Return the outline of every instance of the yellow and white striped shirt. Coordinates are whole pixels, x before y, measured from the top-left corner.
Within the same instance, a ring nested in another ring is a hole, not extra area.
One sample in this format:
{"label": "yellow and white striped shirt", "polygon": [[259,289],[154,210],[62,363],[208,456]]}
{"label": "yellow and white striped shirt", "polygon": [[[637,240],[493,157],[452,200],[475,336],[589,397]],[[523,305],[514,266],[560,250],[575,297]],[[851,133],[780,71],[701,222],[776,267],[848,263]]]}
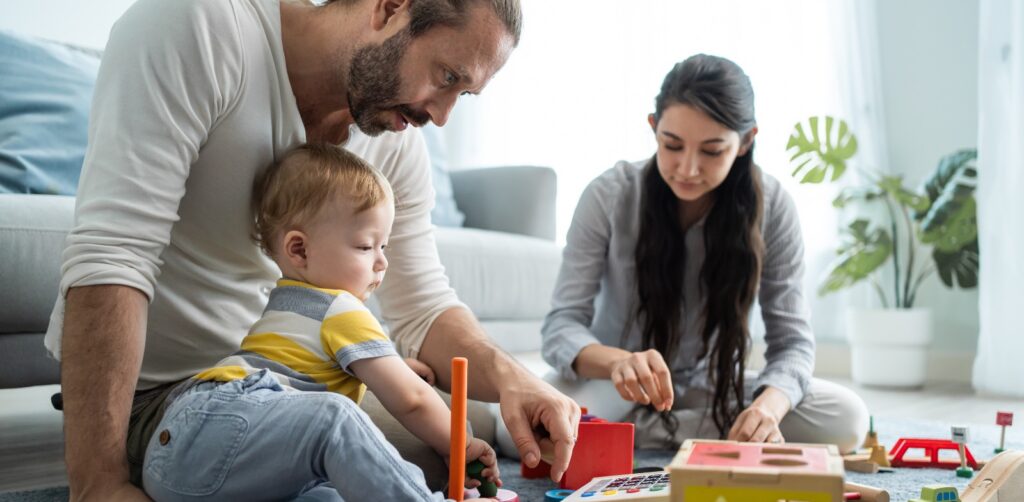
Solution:
{"label": "yellow and white striped shirt", "polygon": [[240,350],[218,362],[215,366],[196,375],[197,380],[230,381],[240,379],[264,369],[271,370],[282,386],[304,391],[328,391],[340,393],[359,403],[365,391],[365,385],[347,370],[353,362],[361,359],[399,355],[377,320],[359,299],[345,291],[319,288],[300,281],[281,279],[270,295],[267,307],[242,342]]}

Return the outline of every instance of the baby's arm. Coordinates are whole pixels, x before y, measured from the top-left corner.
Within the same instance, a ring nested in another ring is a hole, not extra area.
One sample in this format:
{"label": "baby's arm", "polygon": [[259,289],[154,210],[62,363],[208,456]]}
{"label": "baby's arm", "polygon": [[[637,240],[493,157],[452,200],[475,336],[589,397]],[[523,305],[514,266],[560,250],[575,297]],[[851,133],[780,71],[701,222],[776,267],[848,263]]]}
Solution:
{"label": "baby's arm", "polygon": [[349,365],[349,370],[373,392],[387,410],[407,429],[447,459],[449,455],[450,441],[450,415],[448,407],[430,385],[417,375],[400,357],[386,356],[358,360]]}
{"label": "baby's arm", "polygon": [[[365,383],[390,413],[411,432],[430,446],[448,462],[450,454],[450,433],[451,419],[449,409],[432,387],[407,365],[406,361],[394,356],[385,356],[354,361],[348,369]],[[482,475],[490,481],[502,486],[495,452],[485,441],[468,437],[466,461],[479,460],[485,465]],[[480,480],[468,480],[467,487],[473,488],[480,485]]]}
{"label": "baby's arm", "polygon": [[404,362],[413,370],[413,372],[419,376],[431,386],[435,385],[436,378],[432,369],[424,363],[414,358],[404,358]]}

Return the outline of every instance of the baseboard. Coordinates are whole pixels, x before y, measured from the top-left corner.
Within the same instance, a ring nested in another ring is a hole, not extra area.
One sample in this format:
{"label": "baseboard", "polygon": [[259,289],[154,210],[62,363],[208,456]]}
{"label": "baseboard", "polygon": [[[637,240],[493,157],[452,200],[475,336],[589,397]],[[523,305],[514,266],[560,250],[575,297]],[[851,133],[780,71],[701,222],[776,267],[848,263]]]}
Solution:
{"label": "baseboard", "polygon": [[[927,382],[941,382],[970,383],[975,355],[974,351],[957,351],[938,349],[930,349],[928,355]],[[851,379],[850,349],[848,344],[841,342],[819,342],[816,347],[816,363],[814,373],[815,377]],[[747,364],[749,368],[756,369],[763,368],[765,363],[764,354],[766,346],[763,340],[755,340]]]}

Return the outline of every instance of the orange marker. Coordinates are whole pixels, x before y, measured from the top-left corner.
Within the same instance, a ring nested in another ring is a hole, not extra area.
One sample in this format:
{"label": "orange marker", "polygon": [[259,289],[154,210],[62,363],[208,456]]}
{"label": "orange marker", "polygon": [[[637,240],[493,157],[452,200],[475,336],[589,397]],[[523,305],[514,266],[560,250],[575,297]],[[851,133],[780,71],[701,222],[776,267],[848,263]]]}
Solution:
{"label": "orange marker", "polygon": [[463,501],[466,461],[465,457],[466,449],[466,433],[468,361],[465,357],[456,357],[452,359],[451,378],[451,406],[450,457],[449,498],[459,502]]}

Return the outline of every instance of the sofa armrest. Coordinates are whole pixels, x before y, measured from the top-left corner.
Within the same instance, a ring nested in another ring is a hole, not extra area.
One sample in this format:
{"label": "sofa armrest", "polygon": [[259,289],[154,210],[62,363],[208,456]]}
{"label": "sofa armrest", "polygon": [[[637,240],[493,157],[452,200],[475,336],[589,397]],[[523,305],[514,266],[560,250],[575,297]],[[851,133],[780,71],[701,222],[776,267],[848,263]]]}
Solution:
{"label": "sofa armrest", "polygon": [[467,216],[464,223],[466,227],[520,234],[550,240],[555,240],[556,174],[552,168],[531,166],[505,166],[499,167],[450,171],[455,201],[458,207]]}
{"label": "sofa armrest", "polygon": [[40,333],[46,331],[52,309],[58,295],[62,260],[61,256],[66,236],[73,224],[74,218],[75,198],[70,196],[11,194],[0,194],[0,333]]}

